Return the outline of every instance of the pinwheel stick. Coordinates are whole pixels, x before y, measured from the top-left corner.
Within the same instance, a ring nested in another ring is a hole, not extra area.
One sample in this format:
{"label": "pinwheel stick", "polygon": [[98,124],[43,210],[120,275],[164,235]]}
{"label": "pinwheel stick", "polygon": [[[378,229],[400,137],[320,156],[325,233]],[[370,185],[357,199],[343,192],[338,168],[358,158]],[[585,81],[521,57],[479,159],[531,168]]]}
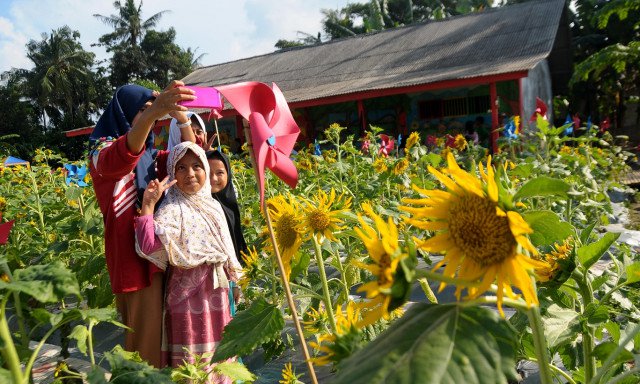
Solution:
{"label": "pinwheel stick", "polygon": [[[293,320],[300,342],[304,358],[313,384],[318,383],[314,368],[311,360],[306,342],[297,312],[283,263],[273,229],[267,204],[267,200],[264,198],[262,209],[264,213],[270,237],[275,254],[282,283],[284,287],[286,296]],[[244,129],[245,137],[252,165],[257,183],[259,176],[252,148],[251,136],[248,125]]]}

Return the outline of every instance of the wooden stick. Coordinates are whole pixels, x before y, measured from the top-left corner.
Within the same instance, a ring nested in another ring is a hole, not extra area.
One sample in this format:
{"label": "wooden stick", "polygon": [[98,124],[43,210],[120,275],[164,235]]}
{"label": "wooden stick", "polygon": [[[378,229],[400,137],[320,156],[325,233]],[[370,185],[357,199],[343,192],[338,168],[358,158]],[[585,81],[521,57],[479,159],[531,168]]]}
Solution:
{"label": "wooden stick", "polygon": [[[307,367],[313,384],[318,384],[317,378],[315,372],[310,356],[300,321],[298,317],[297,312],[285,270],[273,229],[271,220],[267,204],[266,197],[262,207],[264,213],[271,241],[274,249],[282,283],[284,287],[288,303],[296,330],[298,335]],[[250,153],[250,157],[255,176],[257,181],[259,177],[255,159],[253,154],[251,138],[249,128],[245,126],[244,131],[247,144],[247,148]]]}

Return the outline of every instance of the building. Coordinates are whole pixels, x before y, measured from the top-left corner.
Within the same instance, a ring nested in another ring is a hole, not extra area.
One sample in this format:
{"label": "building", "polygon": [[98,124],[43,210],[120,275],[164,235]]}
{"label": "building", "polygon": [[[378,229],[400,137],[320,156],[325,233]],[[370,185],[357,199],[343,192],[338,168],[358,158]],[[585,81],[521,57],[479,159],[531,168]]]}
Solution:
{"label": "building", "polygon": [[[282,90],[302,130],[300,141],[311,141],[330,124],[336,122],[348,127],[348,132],[358,137],[369,124],[382,127],[388,135],[407,134],[413,131],[436,135],[463,130],[467,121],[483,120],[485,145],[495,147],[502,114],[524,116],[525,123],[535,108],[535,99],[540,96],[551,109],[552,95],[564,93],[571,73],[570,33],[566,0],[536,0],[436,21],[429,21],[354,37],[333,40],[321,44],[293,48],[272,53],[200,68],[182,79],[187,85],[216,86],[247,81],[275,82]],[[242,119],[231,110],[226,110],[218,124],[229,143],[242,138]]]}
{"label": "building", "polygon": [[[525,122],[535,109],[535,98],[540,97],[551,107],[552,95],[565,92],[571,72],[570,33],[565,0],[537,0],[455,17],[439,21],[429,21],[370,34],[335,40],[316,45],[293,48],[268,54],[200,68],[183,79],[189,85],[212,86],[248,81],[275,82],[282,90],[302,130],[302,140],[315,138],[318,132],[334,122],[344,123],[357,138],[363,127],[372,124],[382,127],[389,134],[407,134],[414,130],[439,133],[438,129],[462,128],[465,122],[481,116],[494,129],[500,125],[499,117],[501,113],[524,116]],[[240,122],[220,122],[232,137],[241,133]],[[495,129],[492,138],[494,145],[498,133]]]}

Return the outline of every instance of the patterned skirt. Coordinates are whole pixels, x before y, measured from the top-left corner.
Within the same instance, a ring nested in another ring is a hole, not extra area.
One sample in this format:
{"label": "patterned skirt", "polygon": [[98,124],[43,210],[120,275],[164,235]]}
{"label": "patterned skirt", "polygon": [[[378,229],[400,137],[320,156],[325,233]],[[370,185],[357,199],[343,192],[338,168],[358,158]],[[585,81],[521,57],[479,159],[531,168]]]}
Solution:
{"label": "patterned skirt", "polygon": [[[182,365],[184,360],[193,364],[198,356],[210,359],[222,337],[222,333],[225,326],[231,319],[228,288],[219,288],[213,289],[213,278],[214,268],[210,265],[205,264],[191,269],[184,269],[173,267],[169,269],[166,286],[164,320],[163,352],[164,362],[172,367]],[[211,383],[231,383],[231,381],[217,375],[211,375]]]}

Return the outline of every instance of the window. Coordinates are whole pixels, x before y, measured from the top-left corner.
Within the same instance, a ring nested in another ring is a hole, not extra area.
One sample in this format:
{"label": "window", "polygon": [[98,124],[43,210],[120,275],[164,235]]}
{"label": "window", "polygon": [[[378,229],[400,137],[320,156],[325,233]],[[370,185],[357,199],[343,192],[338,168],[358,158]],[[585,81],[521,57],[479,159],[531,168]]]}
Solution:
{"label": "window", "polygon": [[469,114],[484,114],[491,109],[490,101],[490,97],[488,96],[477,96],[468,98],[469,102]]}
{"label": "window", "polygon": [[425,120],[442,118],[443,114],[442,106],[443,102],[442,100],[429,100],[423,101],[418,102],[418,106],[419,118]]}
{"label": "window", "polygon": [[445,117],[464,116],[468,114],[467,109],[467,98],[456,98],[444,100],[443,110]]}
{"label": "window", "polygon": [[489,95],[484,96],[458,97],[459,98],[427,100],[418,102],[418,110],[419,118],[423,120],[429,120],[449,117],[466,116],[471,115],[484,114],[491,109],[490,100]]}

